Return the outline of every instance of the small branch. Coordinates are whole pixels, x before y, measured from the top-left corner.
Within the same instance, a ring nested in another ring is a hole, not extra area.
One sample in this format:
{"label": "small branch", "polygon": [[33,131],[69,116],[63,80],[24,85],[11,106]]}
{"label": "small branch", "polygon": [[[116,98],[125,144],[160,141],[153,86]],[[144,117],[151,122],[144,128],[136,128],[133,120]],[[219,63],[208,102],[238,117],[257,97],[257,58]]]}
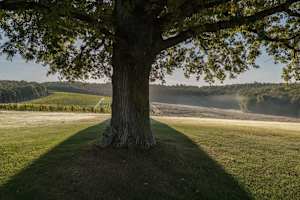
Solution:
{"label": "small branch", "polygon": [[286,47],[287,48],[296,52],[300,52],[300,49],[297,49],[290,44],[290,41],[296,39],[298,37],[300,37],[300,34],[297,34],[291,37],[286,39],[287,38],[273,38],[269,36],[268,35],[265,31],[259,31],[255,29],[250,29],[248,30],[256,34],[262,39],[267,41],[280,43]]}
{"label": "small branch", "polygon": [[202,4],[196,3],[194,1],[194,3],[189,0],[186,0],[178,10],[182,15],[178,16],[177,17],[178,13],[169,13],[164,16],[160,18],[159,23],[162,27],[163,26],[166,24],[167,24],[175,18],[178,17],[182,19],[184,19],[190,17],[195,14],[200,12],[205,9],[206,10],[214,7],[220,5],[225,4],[232,1],[232,0],[210,0],[200,3]]}

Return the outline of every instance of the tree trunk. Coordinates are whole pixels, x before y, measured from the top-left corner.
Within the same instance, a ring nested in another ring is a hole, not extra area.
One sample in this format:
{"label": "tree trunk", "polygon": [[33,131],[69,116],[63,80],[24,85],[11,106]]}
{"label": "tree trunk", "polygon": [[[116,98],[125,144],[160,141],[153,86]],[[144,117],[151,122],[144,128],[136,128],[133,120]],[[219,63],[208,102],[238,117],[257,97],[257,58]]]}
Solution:
{"label": "tree trunk", "polygon": [[151,148],[156,142],[151,130],[150,120],[149,91],[149,77],[152,64],[155,58],[153,47],[153,27],[152,22],[146,21],[150,18],[145,17],[144,12],[137,12],[133,10],[129,10],[124,7],[124,1],[118,1],[115,6],[116,28],[115,34],[116,36],[113,47],[113,75],[112,80],[113,90],[112,117],[110,127],[105,133],[103,139],[103,145],[107,146],[111,145],[115,147],[130,147],[132,146],[144,148]]}
{"label": "tree trunk", "polygon": [[126,52],[117,46],[114,48],[113,65],[113,73],[112,82],[113,88],[112,117],[110,127],[103,137],[103,143],[105,146],[112,145],[115,147],[132,147],[132,146],[144,148],[149,148],[155,145],[155,139],[152,133],[150,123],[149,88],[149,77],[152,60],[144,56],[140,58],[137,54],[135,58],[128,57],[129,46]]}

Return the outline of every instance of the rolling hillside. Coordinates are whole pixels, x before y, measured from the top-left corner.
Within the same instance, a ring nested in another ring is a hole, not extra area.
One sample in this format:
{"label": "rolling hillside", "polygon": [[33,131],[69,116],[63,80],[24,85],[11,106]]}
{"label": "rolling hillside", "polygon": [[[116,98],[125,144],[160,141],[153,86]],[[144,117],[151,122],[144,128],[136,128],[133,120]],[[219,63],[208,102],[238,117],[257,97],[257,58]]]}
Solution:
{"label": "rolling hillside", "polygon": [[110,97],[106,97],[95,95],[84,94],[67,92],[52,92],[49,96],[29,101],[23,103],[36,104],[56,105],[63,105],[67,106],[68,105],[87,106],[92,107],[96,105],[99,101],[103,99],[102,103],[110,103],[111,99]]}
{"label": "rolling hillside", "polygon": [[0,104],[0,110],[7,110],[30,111],[42,111],[63,112],[82,112],[105,113],[111,113],[111,97],[105,97],[101,96],[84,94],[65,92],[53,92],[48,96],[44,97],[33,100],[20,103]]}

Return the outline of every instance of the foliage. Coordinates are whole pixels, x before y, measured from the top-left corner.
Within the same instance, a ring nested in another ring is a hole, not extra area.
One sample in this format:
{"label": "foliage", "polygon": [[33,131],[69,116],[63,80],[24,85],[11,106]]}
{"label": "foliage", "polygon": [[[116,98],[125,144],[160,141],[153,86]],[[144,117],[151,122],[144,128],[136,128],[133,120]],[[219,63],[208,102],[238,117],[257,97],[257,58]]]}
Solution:
{"label": "foliage", "polygon": [[21,82],[15,81],[0,81],[0,103],[9,103],[25,101],[37,98],[43,97],[48,95],[48,91],[47,88],[42,85],[37,83],[31,82],[19,81]]}
{"label": "foliage", "polygon": [[[116,1],[112,0],[82,1],[69,0],[57,1],[44,0],[36,1],[20,0],[16,1],[4,0],[0,2],[1,16],[0,26],[6,39],[2,41],[1,49],[9,58],[18,53],[28,60],[34,60],[50,66],[50,73],[59,73],[68,79],[100,78],[104,76],[111,76],[114,51],[118,44],[119,39],[130,43],[129,47],[139,40],[147,41],[147,55],[156,55],[156,60],[152,66],[151,79],[163,79],[166,73],[171,73],[177,68],[183,68],[185,75],[188,77],[194,74],[197,78],[201,77],[208,81],[212,82],[216,79],[223,80],[236,77],[236,75],[256,66],[255,60],[261,53],[262,48],[277,61],[286,64],[283,74],[284,80],[300,80],[299,64],[300,40],[300,28],[299,24],[300,8],[299,0],[268,0],[264,1],[242,0],[210,0],[206,1],[192,0],[141,1],[135,0]],[[141,49],[137,49],[134,53],[139,53]]]}

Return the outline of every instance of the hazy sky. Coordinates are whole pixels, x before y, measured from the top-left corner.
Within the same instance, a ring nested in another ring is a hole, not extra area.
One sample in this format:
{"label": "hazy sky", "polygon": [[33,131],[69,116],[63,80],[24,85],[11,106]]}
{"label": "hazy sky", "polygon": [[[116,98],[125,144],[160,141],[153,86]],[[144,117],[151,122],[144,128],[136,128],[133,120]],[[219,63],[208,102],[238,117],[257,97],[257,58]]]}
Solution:
{"label": "hazy sky", "polygon": [[[21,80],[42,82],[45,81],[53,81],[58,80],[56,76],[46,77],[47,71],[47,67],[44,67],[41,65],[33,63],[26,63],[23,59],[19,57],[15,57],[12,62],[6,60],[4,56],[0,57],[0,80]],[[275,65],[273,61],[269,56],[263,55],[257,61],[262,67],[258,69],[253,69],[241,75],[236,79],[232,80],[227,80],[224,84],[241,83],[262,82],[282,82],[281,75],[282,69],[282,65]],[[178,84],[195,85],[200,86],[207,84],[203,81],[197,81],[194,79],[186,79],[180,71],[176,71],[172,76],[167,77],[167,84],[171,85]],[[100,82],[96,81],[92,80],[92,82]]]}

